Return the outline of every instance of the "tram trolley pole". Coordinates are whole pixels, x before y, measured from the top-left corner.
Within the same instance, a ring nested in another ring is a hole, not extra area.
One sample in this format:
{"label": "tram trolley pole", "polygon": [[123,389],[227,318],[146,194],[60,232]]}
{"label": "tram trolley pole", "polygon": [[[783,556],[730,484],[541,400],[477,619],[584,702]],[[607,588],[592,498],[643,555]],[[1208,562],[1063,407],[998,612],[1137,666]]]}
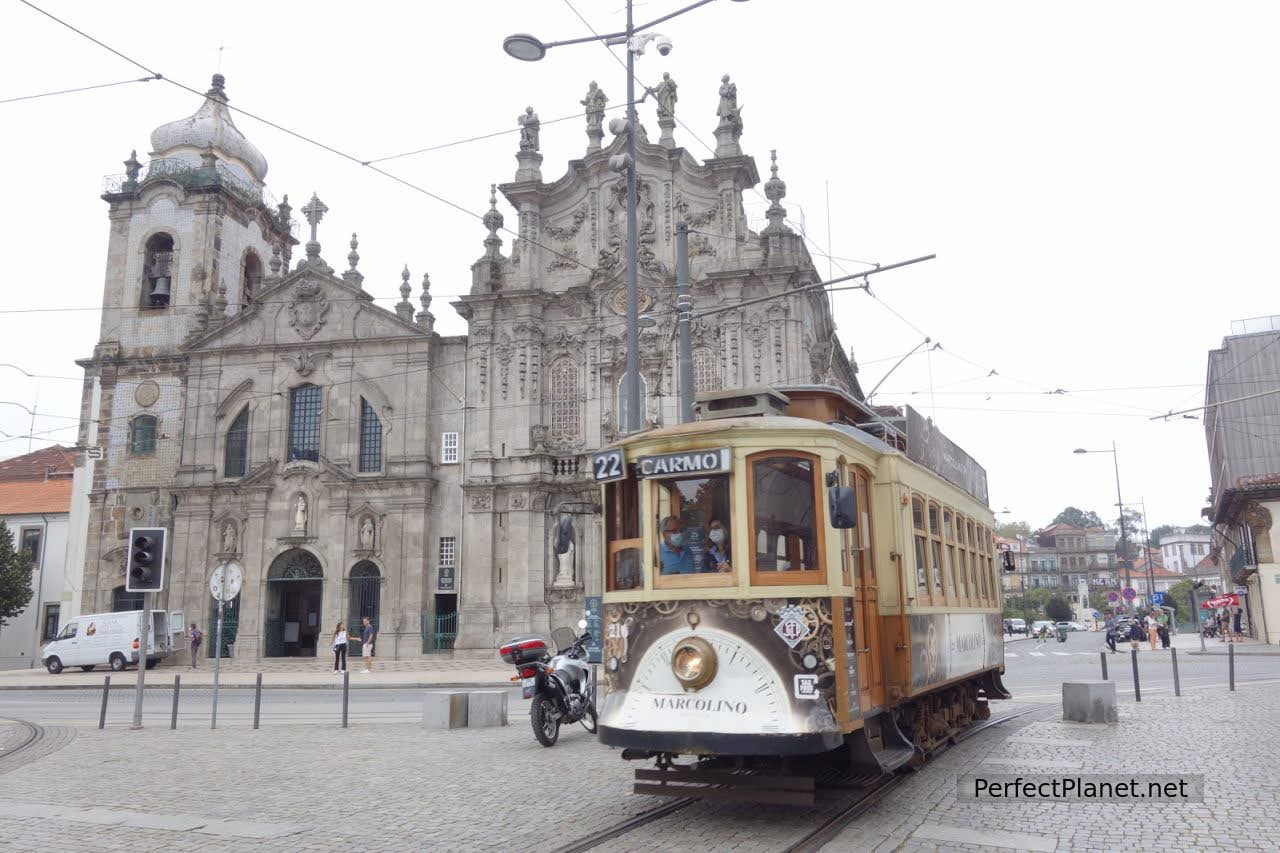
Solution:
{"label": "tram trolley pole", "polygon": [[105,723],[110,686],[111,679],[110,675],[106,675],[104,679],[103,691],[100,712],[98,728],[101,730],[105,728]]}
{"label": "tram trolley pole", "polygon": [[1135,702],[1141,702],[1141,697],[1139,677],[1139,673],[1137,655],[1137,649],[1132,649],[1131,654],[1132,668],[1135,697]]}
{"label": "tram trolley pole", "polygon": [[1108,680],[1108,673],[1107,654],[1104,652],[1100,652],[1100,658],[1102,678],[1103,682]]}
{"label": "tram trolley pole", "polygon": [[180,674],[175,674],[173,692],[170,727],[171,731],[176,729],[179,705],[180,685]]}

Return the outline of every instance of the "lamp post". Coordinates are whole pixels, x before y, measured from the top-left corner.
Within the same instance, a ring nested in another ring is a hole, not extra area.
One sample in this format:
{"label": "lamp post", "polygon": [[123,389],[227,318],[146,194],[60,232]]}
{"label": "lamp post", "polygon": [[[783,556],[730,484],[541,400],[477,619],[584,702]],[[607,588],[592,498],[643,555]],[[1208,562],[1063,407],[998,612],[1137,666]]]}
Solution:
{"label": "lamp post", "polygon": [[[539,61],[551,47],[600,41],[609,46],[623,44],[627,50],[626,68],[627,76],[626,154],[619,158],[611,158],[610,167],[618,171],[625,170],[627,183],[627,221],[626,272],[627,305],[626,324],[627,352],[624,394],[626,401],[626,419],[619,427],[629,433],[639,432],[642,424],[641,415],[643,404],[640,392],[637,251],[636,111],[634,61],[650,42],[656,40],[659,52],[665,56],[673,49],[670,40],[656,33],[645,33],[651,27],[707,4],[713,0],[699,0],[675,11],[638,26],[633,22],[633,0],[626,0],[626,29],[619,32],[545,43],[530,34],[521,33],[508,36],[503,43],[503,50],[514,58],[523,61]],[[611,130],[623,130],[611,124]]]}
{"label": "lamp post", "polygon": [[1131,562],[1128,558],[1128,541],[1124,513],[1124,506],[1121,494],[1120,477],[1118,467],[1118,455],[1114,440],[1111,449],[1093,450],[1078,448],[1072,451],[1077,454],[1096,453],[1110,453],[1113,457],[1117,494],[1117,507],[1119,514],[1121,558],[1123,562],[1125,571],[1125,588],[1132,588],[1131,577]]}

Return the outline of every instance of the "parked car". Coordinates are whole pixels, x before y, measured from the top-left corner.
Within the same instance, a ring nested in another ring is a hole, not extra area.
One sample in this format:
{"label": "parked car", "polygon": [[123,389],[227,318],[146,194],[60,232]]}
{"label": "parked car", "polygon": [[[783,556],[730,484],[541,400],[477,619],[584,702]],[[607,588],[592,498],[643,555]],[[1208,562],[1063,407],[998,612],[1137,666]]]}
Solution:
{"label": "parked car", "polygon": [[1026,621],[1020,618],[1012,618],[1005,621],[1007,622],[1009,634],[1028,634],[1028,629]]}
{"label": "parked car", "polygon": [[1059,632],[1073,632],[1080,631],[1082,632],[1088,630],[1081,623],[1073,621],[1061,621],[1056,623],[1056,630]]}
{"label": "parked car", "polygon": [[1036,620],[1031,627],[1031,635],[1038,635],[1043,627],[1047,630],[1049,635],[1054,635],[1056,632],[1054,622],[1047,620]]}
{"label": "parked car", "polygon": [[[113,671],[122,671],[130,663],[137,663],[139,651],[139,624],[142,611],[128,611],[114,613],[82,615],[67,622],[56,638],[42,648],[41,660],[51,674],[59,674],[65,667],[78,666],[85,671],[91,671],[98,665],[109,665]],[[152,667],[172,651],[172,636],[168,627],[168,613],[162,610],[154,610],[148,642],[147,667]]]}

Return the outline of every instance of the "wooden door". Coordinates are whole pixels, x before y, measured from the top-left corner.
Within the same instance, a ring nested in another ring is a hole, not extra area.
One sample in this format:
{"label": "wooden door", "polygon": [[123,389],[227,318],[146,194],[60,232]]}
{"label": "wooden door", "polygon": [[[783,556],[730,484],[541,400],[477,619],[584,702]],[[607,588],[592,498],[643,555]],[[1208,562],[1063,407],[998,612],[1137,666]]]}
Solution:
{"label": "wooden door", "polygon": [[872,528],[871,479],[866,469],[851,465],[846,468],[845,482],[854,488],[858,511],[857,526],[851,531],[850,554],[853,572],[859,702],[864,713],[873,708],[885,706],[885,698],[881,629],[878,600],[879,588],[877,557]]}

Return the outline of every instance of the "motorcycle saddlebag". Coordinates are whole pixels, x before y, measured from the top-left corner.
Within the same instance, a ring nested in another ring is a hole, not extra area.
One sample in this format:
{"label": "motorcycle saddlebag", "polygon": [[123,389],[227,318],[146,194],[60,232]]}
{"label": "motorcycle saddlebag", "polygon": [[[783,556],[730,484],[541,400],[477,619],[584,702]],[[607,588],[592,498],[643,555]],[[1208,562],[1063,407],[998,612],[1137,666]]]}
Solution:
{"label": "motorcycle saddlebag", "polygon": [[536,637],[522,637],[513,640],[501,646],[498,650],[504,662],[518,666],[545,659],[547,655],[547,644],[543,639]]}

